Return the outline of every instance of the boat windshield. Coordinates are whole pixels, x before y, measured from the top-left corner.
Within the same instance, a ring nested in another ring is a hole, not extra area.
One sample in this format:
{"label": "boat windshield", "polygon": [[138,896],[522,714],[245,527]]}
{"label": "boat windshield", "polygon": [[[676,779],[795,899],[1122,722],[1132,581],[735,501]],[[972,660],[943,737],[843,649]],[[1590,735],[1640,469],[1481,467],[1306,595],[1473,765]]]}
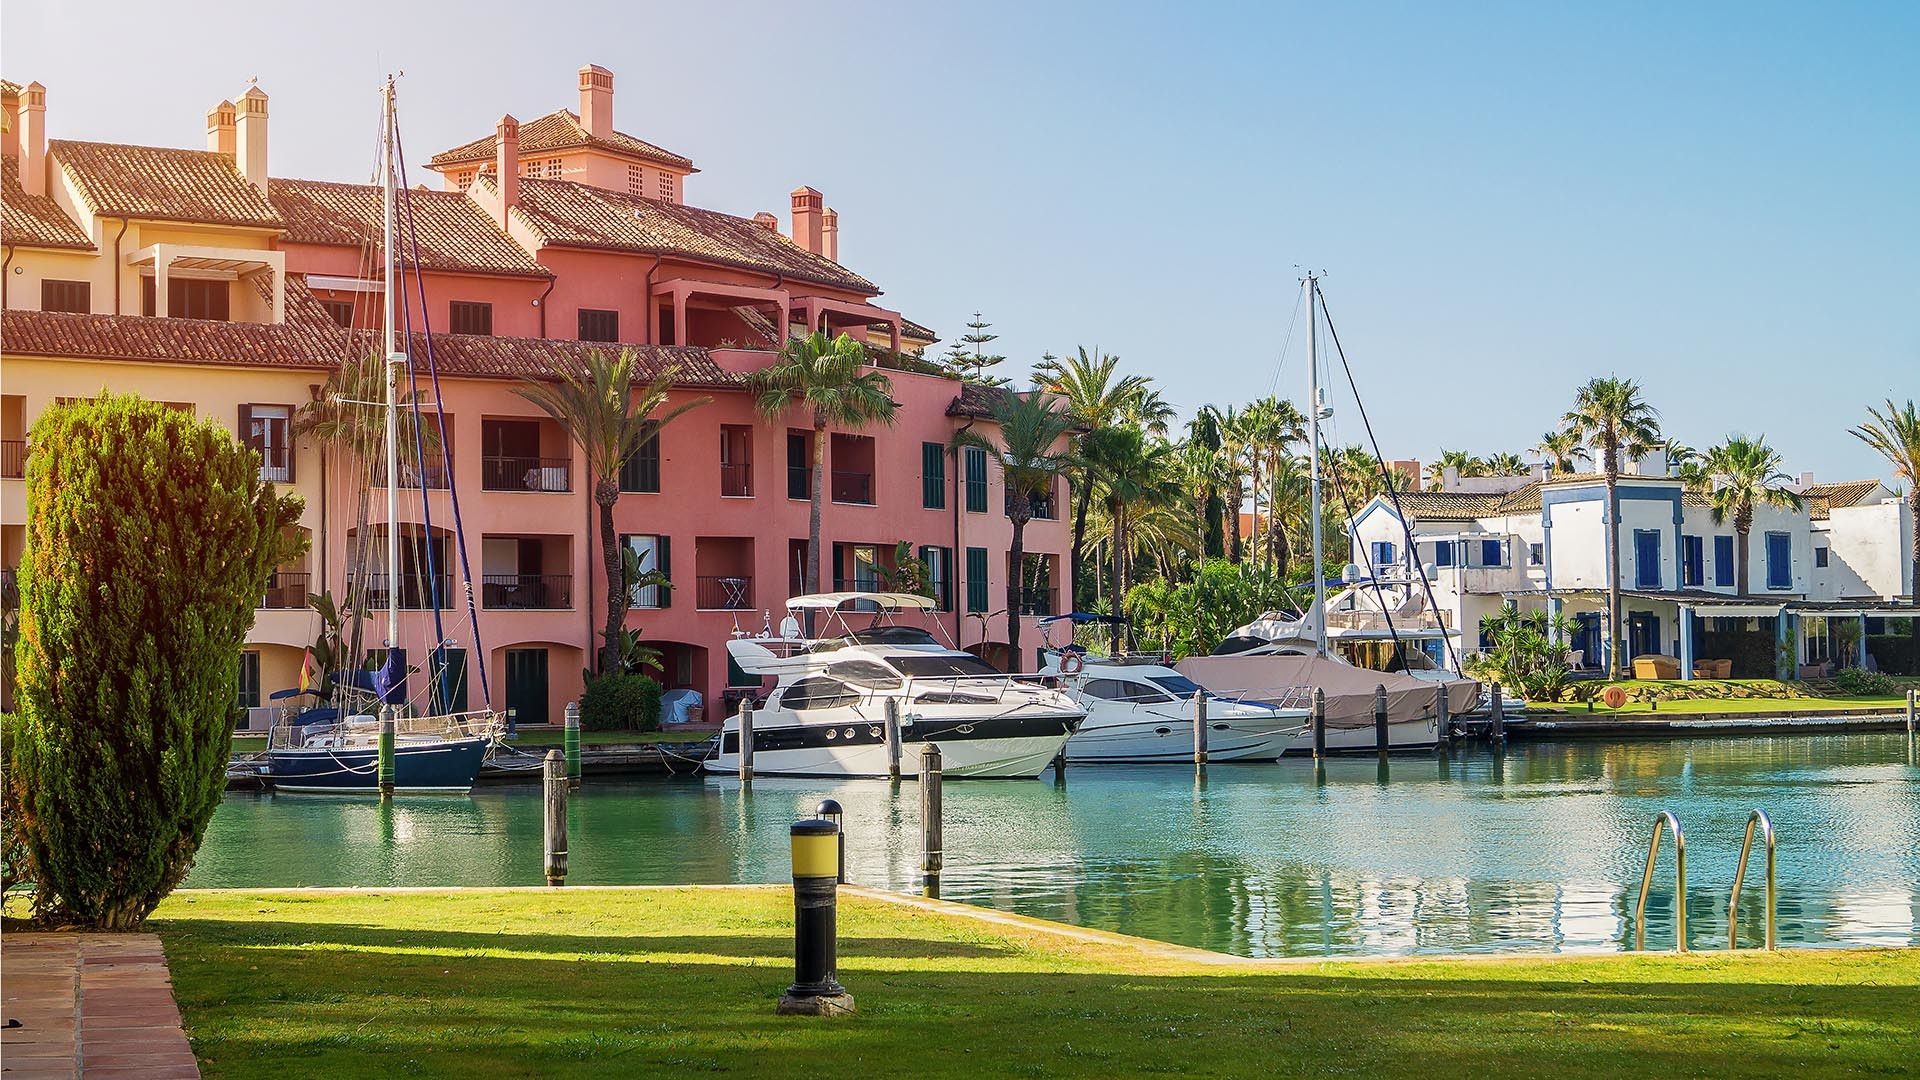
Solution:
{"label": "boat windshield", "polygon": [[1231,636],[1218,643],[1211,655],[1221,656],[1241,653],[1270,643],[1266,640],[1249,636]]}
{"label": "boat windshield", "polygon": [[906,626],[878,626],[852,632],[846,637],[849,643],[864,645],[891,645],[908,646],[941,644],[930,632],[922,628]]}
{"label": "boat windshield", "polygon": [[1182,674],[1148,676],[1149,680],[1178,697],[1191,698],[1194,694],[1203,692],[1203,688]]}
{"label": "boat windshield", "polygon": [[884,658],[894,667],[910,678],[997,677],[1002,674],[980,659],[964,652],[926,655],[889,655]]}

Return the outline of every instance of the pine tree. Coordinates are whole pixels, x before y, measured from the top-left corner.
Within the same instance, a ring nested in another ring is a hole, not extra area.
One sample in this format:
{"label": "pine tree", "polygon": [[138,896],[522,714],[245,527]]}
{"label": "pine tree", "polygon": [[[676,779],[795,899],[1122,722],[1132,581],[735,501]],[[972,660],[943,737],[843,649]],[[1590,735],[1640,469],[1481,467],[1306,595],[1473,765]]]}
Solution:
{"label": "pine tree", "polygon": [[991,374],[991,369],[1005,360],[1006,356],[987,353],[984,348],[999,337],[989,332],[992,324],[984,320],[981,312],[974,312],[973,321],[966,324],[969,331],[953,344],[943,358],[949,369],[963,380],[984,385],[999,386],[1008,383],[1005,378]]}

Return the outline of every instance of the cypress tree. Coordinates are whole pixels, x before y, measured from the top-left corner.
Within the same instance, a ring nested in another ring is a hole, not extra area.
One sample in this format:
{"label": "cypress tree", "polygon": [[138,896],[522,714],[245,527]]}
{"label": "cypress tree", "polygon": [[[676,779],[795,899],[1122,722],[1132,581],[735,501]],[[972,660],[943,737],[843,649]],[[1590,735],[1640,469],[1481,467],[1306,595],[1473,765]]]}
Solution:
{"label": "cypress tree", "polygon": [[51,921],[114,931],[136,927],[186,874],[224,788],[224,770],[234,723],[240,647],[272,569],[299,549],[289,538],[303,503],[260,480],[260,457],[212,422],[136,396],[111,396],[49,409],[34,426],[26,476],[28,519],[19,583],[21,604],[17,652],[20,705],[11,752],[23,831],[31,858],[38,914]]}

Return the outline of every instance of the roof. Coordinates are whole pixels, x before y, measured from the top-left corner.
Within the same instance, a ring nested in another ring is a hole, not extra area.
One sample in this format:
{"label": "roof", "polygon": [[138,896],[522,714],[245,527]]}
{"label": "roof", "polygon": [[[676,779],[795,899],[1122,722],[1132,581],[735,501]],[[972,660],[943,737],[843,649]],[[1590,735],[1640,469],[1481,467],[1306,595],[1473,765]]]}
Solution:
{"label": "roof", "polygon": [[1881,482],[1875,479],[1812,484],[1801,489],[1800,493],[1808,508],[1811,521],[1829,519],[1829,511],[1836,507],[1844,508],[1865,504],[1872,494],[1881,488]]}
{"label": "roof", "polygon": [[[903,338],[933,343],[940,340],[937,332],[923,325],[902,317],[900,321],[900,330]],[[889,324],[882,322],[869,323],[868,330],[875,332],[890,332],[891,328]]]}
{"label": "roof", "polygon": [[[690,159],[616,130],[607,138],[596,138],[580,122],[576,114],[563,108],[518,126],[519,148],[522,157],[582,148],[589,148],[641,159],[688,172],[697,171]],[[489,135],[435,155],[427,162],[430,168],[439,169],[472,162],[493,161],[496,155],[496,134]]]}
{"label": "roof", "polygon": [[1001,402],[1012,392],[1007,387],[962,381],[959,393],[946,409],[946,415],[982,418],[993,418],[996,414]]}
{"label": "roof", "polygon": [[27,196],[20,185],[17,158],[6,157],[0,169],[0,236],[7,244],[37,247],[94,250],[90,237],[48,196]]}
{"label": "roof", "polygon": [[[403,212],[409,208],[418,242],[419,265],[423,270],[549,277],[553,274],[499,230],[487,213],[461,193],[415,189],[404,193]],[[286,242],[358,247],[375,242],[383,233],[382,189],[373,185],[276,178],[269,181],[270,200],[287,222]],[[379,257],[377,246],[371,254],[376,263]]]}
{"label": "roof", "polygon": [[106,143],[52,140],[49,154],[73,179],[79,195],[95,213],[107,216],[279,229],[286,223],[265,196],[239,173],[230,157],[215,152]]}
{"label": "roof", "polygon": [[[559,246],[670,255],[791,278],[867,295],[879,293],[877,285],[822,255],[806,251],[783,236],[747,218],[567,181],[521,178],[515,214],[546,243]],[[492,187],[493,179],[485,174],[475,181]]]}
{"label": "roof", "polygon": [[[1430,491],[1402,491],[1397,494],[1398,505],[1408,519],[1422,521],[1471,521],[1484,517],[1498,516],[1503,512],[1500,507],[1513,493],[1473,493]],[[1537,497],[1537,485],[1528,485],[1534,489]],[[1389,499],[1385,505],[1394,505]]]}

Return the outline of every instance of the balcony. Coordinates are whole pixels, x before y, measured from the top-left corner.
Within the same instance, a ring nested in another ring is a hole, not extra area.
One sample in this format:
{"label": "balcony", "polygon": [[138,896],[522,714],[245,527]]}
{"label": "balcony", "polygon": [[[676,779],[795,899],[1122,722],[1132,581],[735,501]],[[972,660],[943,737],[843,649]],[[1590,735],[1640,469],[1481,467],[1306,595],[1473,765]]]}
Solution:
{"label": "balcony", "polygon": [[27,448],[26,441],[9,439],[0,441],[0,478],[23,479]]}
{"label": "balcony", "polygon": [[[403,460],[399,469],[399,487],[403,489],[420,489],[445,490],[450,488],[450,473],[444,461],[436,460],[423,466],[404,458],[408,453],[403,450]],[[387,475],[384,466],[373,478],[373,486],[385,487]],[[268,466],[262,465],[262,479],[274,479]]]}
{"label": "balcony", "polygon": [[[1029,520],[1053,521],[1057,519],[1057,505],[1052,495],[1031,495],[1029,499],[1030,511]],[[1015,505],[1016,493],[1008,491],[1005,498],[1006,511],[1010,517]]]}
{"label": "balcony", "polygon": [[571,459],[508,455],[504,456],[490,455],[483,458],[482,488],[491,491],[571,492]]}
{"label": "balcony", "polygon": [[703,610],[751,610],[755,608],[752,576],[699,576],[696,580],[696,607]]}
{"label": "balcony", "polygon": [[487,609],[544,610],[568,609],[572,607],[571,574],[516,573],[512,574],[484,574],[482,580],[482,605]]}
{"label": "balcony", "polygon": [[1050,587],[1044,588],[1029,587],[1024,592],[1019,613],[1024,616],[1050,617],[1058,613],[1058,590]]}
{"label": "balcony", "polygon": [[868,472],[848,472],[835,470],[830,473],[831,501],[838,503],[864,505],[873,505],[873,475]]}
{"label": "balcony", "polygon": [[260,477],[263,481],[278,483],[288,483],[292,478],[291,447],[283,445],[267,447],[261,450],[262,462]]}
{"label": "balcony", "polygon": [[[424,576],[406,576],[402,579],[399,604],[402,610],[423,610],[430,607],[432,598],[428,590],[428,583]],[[366,579],[359,606],[376,611],[383,610],[388,606],[390,592],[386,575],[371,575]],[[443,574],[438,577],[437,587],[440,607],[445,610],[455,606],[451,574]]]}
{"label": "balcony", "polygon": [[310,573],[302,571],[275,571],[270,577],[259,608],[264,609],[302,609],[306,607],[309,593]]}
{"label": "balcony", "polygon": [[747,498],[752,496],[752,464],[724,464],[720,466],[721,472],[721,496],[732,498]]}

